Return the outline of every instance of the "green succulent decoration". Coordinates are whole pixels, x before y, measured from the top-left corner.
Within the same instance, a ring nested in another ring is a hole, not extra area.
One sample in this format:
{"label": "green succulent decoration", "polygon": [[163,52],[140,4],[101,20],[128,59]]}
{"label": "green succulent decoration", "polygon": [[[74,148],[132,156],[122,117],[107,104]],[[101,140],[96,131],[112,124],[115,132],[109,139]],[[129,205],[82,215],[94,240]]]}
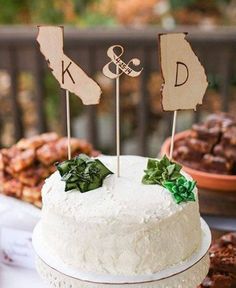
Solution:
{"label": "green succulent decoration", "polygon": [[104,180],[109,174],[113,174],[101,161],[97,159],[93,159],[84,154],[80,154],[80,155],[70,160],[67,160],[61,163],[56,164],[58,170],[61,176],[61,180],[66,182],[65,188],[65,192],[69,191],[73,189],[77,189],[83,193],[97,188],[102,186]]}
{"label": "green succulent decoration", "polygon": [[157,184],[161,185],[170,191],[176,203],[179,204],[183,202],[195,201],[195,196],[193,192],[194,187],[196,186],[196,182],[187,180],[180,172],[182,168],[182,166],[174,162],[169,160],[166,155],[160,160],[152,159],[148,159],[147,168],[148,169],[144,170],[145,174],[142,179],[142,183],[150,185],[151,184]]}
{"label": "green succulent decoration", "polygon": [[173,182],[167,181],[163,183],[163,186],[169,190],[172,194],[174,198],[176,203],[178,204],[182,202],[195,201],[195,196],[193,192],[194,187],[195,189],[196,183],[197,182],[188,180],[184,177],[180,177],[175,181]]}
{"label": "green succulent decoration", "polygon": [[152,159],[148,159],[147,168],[148,169],[144,170],[145,174],[143,177],[142,182],[144,184],[156,184],[163,185],[164,182],[169,181],[174,181],[180,177],[182,176],[180,172],[182,166],[169,160],[166,155],[160,160]]}

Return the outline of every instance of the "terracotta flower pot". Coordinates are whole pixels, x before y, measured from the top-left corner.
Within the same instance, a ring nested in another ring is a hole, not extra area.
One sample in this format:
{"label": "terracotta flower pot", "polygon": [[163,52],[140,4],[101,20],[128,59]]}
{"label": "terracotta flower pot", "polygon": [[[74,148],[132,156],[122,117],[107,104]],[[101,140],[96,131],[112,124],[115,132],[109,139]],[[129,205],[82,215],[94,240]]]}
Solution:
{"label": "terracotta flower pot", "polygon": [[[236,193],[236,175],[225,175],[210,173],[205,172],[190,168],[181,164],[183,166],[183,170],[192,176],[192,178],[196,181],[199,188],[203,188],[211,190],[223,191],[227,192],[228,191],[235,191]],[[165,155],[169,156],[170,144],[170,138],[168,138],[163,144],[161,150],[161,155],[167,154]],[[175,141],[186,138],[189,135],[190,131],[186,130],[175,135]]]}

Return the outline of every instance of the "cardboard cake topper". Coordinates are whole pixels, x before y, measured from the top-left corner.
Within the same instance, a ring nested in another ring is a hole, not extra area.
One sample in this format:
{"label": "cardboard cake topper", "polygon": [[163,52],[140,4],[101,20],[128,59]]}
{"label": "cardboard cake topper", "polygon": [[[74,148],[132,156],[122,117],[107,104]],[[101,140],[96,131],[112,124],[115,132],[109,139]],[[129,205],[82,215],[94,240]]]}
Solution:
{"label": "cardboard cake topper", "polygon": [[[107,56],[112,60],[104,66],[103,69],[103,74],[107,77],[111,79],[115,79],[119,77],[124,73],[129,76],[132,77],[136,77],[140,75],[143,69],[143,67],[141,70],[137,71],[133,70],[129,65],[131,62],[134,66],[138,66],[140,65],[140,61],[138,58],[134,58],[130,60],[127,64],[123,61],[122,61],[120,57],[122,56],[124,52],[124,48],[120,45],[114,45],[110,47],[109,47],[107,51]],[[112,64],[114,64],[118,67],[121,72],[117,73],[113,73],[110,69],[110,65]],[[115,48],[120,48],[121,51],[119,55],[117,55],[114,51]]]}
{"label": "cardboard cake topper", "polygon": [[[119,79],[120,77],[123,73],[127,75],[127,76],[136,77],[140,75],[143,69],[143,68],[138,71],[136,71],[129,66],[130,62],[131,63],[135,66],[139,66],[141,61],[137,58],[133,58],[126,64],[121,58],[124,52],[124,48],[120,45],[114,45],[110,47],[109,47],[107,51],[107,54],[111,61],[106,64],[103,68],[103,74],[107,77],[111,79],[115,79],[116,81],[116,144],[117,166],[117,175],[119,178],[120,174],[120,159],[119,161],[120,153],[120,86]],[[115,65],[116,68],[114,73],[110,69],[110,65]],[[119,47],[120,51],[119,55],[116,54],[114,50],[114,49]]]}
{"label": "cardboard cake topper", "polygon": [[187,33],[171,33],[169,34],[162,34],[159,36],[160,44],[160,60],[162,76],[164,80],[164,84],[162,90],[162,106],[164,111],[172,111],[190,109],[196,110],[196,106],[202,103],[203,97],[208,85],[207,79],[205,71],[198,58],[193,51],[188,41],[185,38]]}
{"label": "cardboard cake topper", "polygon": [[68,159],[71,159],[71,146],[70,142],[71,137],[70,118],[70,109],[69,92],[71,92],[78,96],[82,101],[84,105],[89,105],[98,104],[100,100],[101,89],[97,83],[91,78],[74,62],[65,54],[63,48],[64,44],[63,31],[64,28],[61,26],[38,26],[38,32],[37,41],[39,44],[41,52],[44,56],[52,73],[59,83],[62,89],[66,89],[66,112],[67,128],[68,150]]}
{"label": "cardboard cake topper", "polygon": [[59,26],[38,26],[39,32],[38,31],[37,42],[39,43],[41,52],[45,57],[48,64],[52,71],[52,73],[60,84],[61,88],[65,89],[73,93],[78,96],[82,100],[83,104],[87,105],[98,104],[100,100],[101,90],[98,84],[91,78],[74,62],[64,53],[63,48],[63,27]]}

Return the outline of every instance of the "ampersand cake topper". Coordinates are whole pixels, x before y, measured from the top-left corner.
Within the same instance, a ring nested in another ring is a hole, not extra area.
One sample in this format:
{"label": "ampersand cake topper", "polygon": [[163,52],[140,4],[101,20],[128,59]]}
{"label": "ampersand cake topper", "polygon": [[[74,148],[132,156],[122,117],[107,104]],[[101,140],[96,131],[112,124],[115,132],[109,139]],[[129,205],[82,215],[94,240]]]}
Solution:
{"label": "ampersand cake topper", "polygon": [[[119,77],[124,73],[128,76],[135,77],[139,76],[141,73],[143,69],[136,71],[129,66],[131,63],[135,66],[139,66],[140,65],[140,61],[138,58],[134,58],[130,60],[127,64],[123,61],[121,60],[121,56],[122,56],[124,52],[124,48],[120,45],[112,45],[107,51],[107,56],[112,60],[103,67],[103,74],[107,77],[111,79],[115,79]],[[118,66],[119,70],[119,73],[113,73],[110,69],[110,65],[114,65]],[[121,51],[119,55],[117,55],[114,51],[115,48],[119,48]]]}
{"label": "ampersand cake topper", "polygon": [[[117,177],[121,176],[120,175],[120,98],[119,79],[122,74],[126,74],[127,76],[136,77],[140,75],[143,69],[136,71],[129,66],[131,64],[134,66],[139,66],[141,61],[137,58],[133,58],[126,64],[121,58],[124,52],[124,48],[120,45],[114,45],[107,49],[107,54],[111,61],[106,64],[103,68],[103,74],[107,77],[111,79],[115,79],[116,81],[116,144],[117,166]],[[115,65],[115,73],[110,70],[110,65]],[[117,55],[114,50],[114,49],[118,49],[116,48],[120,49],[120,53]]]}

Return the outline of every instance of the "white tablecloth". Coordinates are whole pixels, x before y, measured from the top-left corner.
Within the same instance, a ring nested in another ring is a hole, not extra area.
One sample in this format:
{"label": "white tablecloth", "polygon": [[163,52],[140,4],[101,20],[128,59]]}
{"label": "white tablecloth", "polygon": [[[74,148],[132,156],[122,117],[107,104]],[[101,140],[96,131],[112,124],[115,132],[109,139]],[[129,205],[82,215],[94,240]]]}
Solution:
{"label": "white tablecloth", "polygon": [[47,287],[40,278],[35,270],[26,269],[17,267],[13,267],[2,264],[0,264],[0,287],[3,288],[47,288]]}
{"label": "white tablecloth", "polygon": [[[31,234],[34,227],[40,217],[40,211],[34,207],[12,198],[0,195],[0,257],[2,253],[3,246],[9,244],[6,242],[10,242],[11,246],[14,239],[8,239],[5,234],[4,240],[5,244],[3,242],[3,231],[7,229],[14,229],[10,231],[14,231],[16,229],[15,233],[15,238],[21,237],[20,231],[27,231]],[[1,263],[1,257],[0,258],[0,288],[46,288],[46,285],[42,282],[35,269],[29,269],[15,266],[11,266]],[[19,263],[24,262],[28,260],[21,257],[18,260]],[[32,263],[34,263],[34,259],[32,258]],[[22,252],[29,252],[25,250]],[[28,266],[32,266],[33,264]]]}

